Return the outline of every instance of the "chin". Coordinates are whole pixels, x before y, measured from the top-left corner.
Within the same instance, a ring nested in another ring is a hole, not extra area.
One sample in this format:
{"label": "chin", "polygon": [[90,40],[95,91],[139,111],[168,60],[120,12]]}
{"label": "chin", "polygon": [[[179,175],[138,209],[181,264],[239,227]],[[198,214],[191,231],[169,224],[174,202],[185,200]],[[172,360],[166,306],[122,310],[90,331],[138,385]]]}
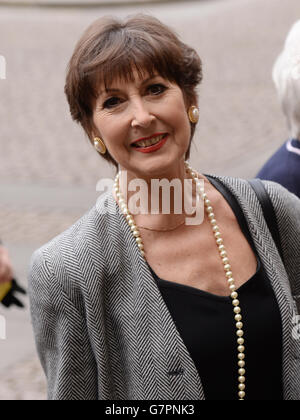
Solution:
{"label": "chin", "polygon": [[177,156],[173,159],[164,157],[159,158],[156,160],[154,159],[148,162],[143,162],[143,164],[137,169],[140,175],[144,177],[159,178],[166,176],[171,173],[175,171],[178,167],[180,161],[184,162],[184,158]]}

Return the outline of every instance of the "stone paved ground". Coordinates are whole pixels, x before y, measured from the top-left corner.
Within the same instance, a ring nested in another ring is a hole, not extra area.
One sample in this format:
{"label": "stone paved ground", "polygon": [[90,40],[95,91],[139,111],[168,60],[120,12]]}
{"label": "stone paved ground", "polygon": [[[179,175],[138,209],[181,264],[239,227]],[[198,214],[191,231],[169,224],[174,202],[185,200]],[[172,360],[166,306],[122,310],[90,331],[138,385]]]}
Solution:
{"label": "stone paved ground", "polygon": [[[63,92],[65,68],[75,43],[86,26],[97,17],[107,13],[122,16],[139,11],[150,12],[176,29],[185,41],[195,46],[203,59],[205,76],[200,92],[201,118],[190,163],[201,171],[245,177],[252,177],[267,158],[288,136],[270,76],[273,63],[282,46],[287,32],[300,13],[299,0],[211,0],[131,7],[86,9],[68,9],[0,8],[0,55],[5,56],[7,63],[7,80],[0,80],[0,235],[10,250],[14,262],[16,275],[25,286],[30,255],[35,249],[72,224],[93,204],[96,198],[95,185],[100,177],[113,175],[112,169],[102,162],[90,146],[79,128],[71,121]],[[7,340],[0,342],[0,399],[45,399],[45,382],[35,354],[27,301],[27,311],[1,311],[7,322]]]}

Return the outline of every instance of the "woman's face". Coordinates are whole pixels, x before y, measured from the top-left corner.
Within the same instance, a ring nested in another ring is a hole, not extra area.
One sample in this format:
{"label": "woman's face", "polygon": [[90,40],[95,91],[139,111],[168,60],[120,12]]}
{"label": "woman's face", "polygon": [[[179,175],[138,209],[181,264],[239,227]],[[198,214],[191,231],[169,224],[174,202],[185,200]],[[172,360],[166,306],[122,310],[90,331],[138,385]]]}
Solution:
{"label": "woman's face", "polygon": [[[119,163],[121,170],[125,169],[136,176],[145,177],[159,177],[175,171],[177,166],[182,163],[190,142],[191,129],[183,94],[179,86],[163,78],[158,74],[151,78],[145,73],[142,77],[135,73],[134,82],[126,82],[117,79],[105,90],[104,86],[100,86],[100,92],[93,111],[93,117],[94,135],[102,138],[110,154]],[[150,141],[157,144],[147,147]]]}

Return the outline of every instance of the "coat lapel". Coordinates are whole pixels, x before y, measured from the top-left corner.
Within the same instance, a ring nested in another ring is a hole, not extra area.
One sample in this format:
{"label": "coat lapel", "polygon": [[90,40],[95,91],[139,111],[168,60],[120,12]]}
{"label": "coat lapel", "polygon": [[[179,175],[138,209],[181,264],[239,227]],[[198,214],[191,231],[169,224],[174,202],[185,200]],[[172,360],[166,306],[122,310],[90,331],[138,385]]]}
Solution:
{"label": "coat lapel", "polygon": [[[109,206],[115,213],[113,225],[120,226],[119,238],[122,237],[125,246],[120,247],[120,252],[126,253],[119,260],[121,276],[127,286],[123,285],[125,294],[131,297],[132,310],[128,305],[126,313],[132,313],[132,318],[128,319],[128,329],[124,332],[129,334],[135,345],[136,366],[139,366],[142,389],[136,392],[143,399],[190,400],[197,400],[204,399],[204,393],[196,367],[179,333],[147,264],[144,260],[124,216],[120,211],[112,195],[109,198]],[[128,261],[128,265],[124,265],[124,261]]]}

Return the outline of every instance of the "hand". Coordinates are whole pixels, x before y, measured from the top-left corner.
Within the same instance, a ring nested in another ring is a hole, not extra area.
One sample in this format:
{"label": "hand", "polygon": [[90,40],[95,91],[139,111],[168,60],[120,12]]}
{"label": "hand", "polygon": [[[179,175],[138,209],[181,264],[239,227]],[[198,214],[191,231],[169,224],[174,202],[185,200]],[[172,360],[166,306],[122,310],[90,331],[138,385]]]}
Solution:
{"label": "hand", "polygon": [[9,256],[8,251],[2,246],[0,246],[0,284],[3,283],[11,281],[13,278],[13,271],[11,262]]}
{"label": "hand", "polygon": [[23,309],[24,305],[16,296],[16,292],[26,295],[26,291],[19,285],[15,279],[13,279],[11,283],[11,287],[9,291],[6,295],[2,300],[1,302],[5,307],[9,307],[13,305],[14,305]]}

